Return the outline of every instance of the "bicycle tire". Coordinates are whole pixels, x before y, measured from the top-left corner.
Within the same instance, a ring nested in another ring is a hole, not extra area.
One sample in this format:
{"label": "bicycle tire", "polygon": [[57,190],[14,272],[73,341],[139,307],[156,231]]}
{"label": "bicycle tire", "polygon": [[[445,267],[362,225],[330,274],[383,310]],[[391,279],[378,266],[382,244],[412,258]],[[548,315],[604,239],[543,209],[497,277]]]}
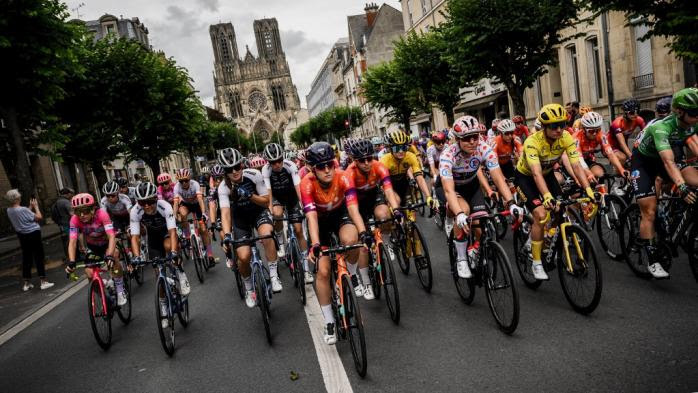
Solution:
{"label": "bicycle tire", "polygon": [[530,229],[533,221],[529,214],[522,217],[522,221],[513,234],[513,243],[515,255],[515,263],[520,276],[525,286],[531,289],[537,289],[543,283],[535,278],[531,269],[530,249],[528,249],[525,245],[529,237]]}
{"label": "bicycle tire", "polygon": [[[88,292],[88,311],[91,327],[95,338],[99,346],[105,351],[109,349],[111,345],[112,333],[111,319],[109,316],[109,310],[103,310],[103,295],[100,289],[100,285],[96,280],[92,280]],[[108,309],[109,307],[109,300],[104,299]]]}
{"label": "bicycle tire", "polygon": [[[566,241],[562,241],[562,231],[558,240],[557,255],[557,264],[560,282],[566,299],[575,311],[581,314],[588,315],[596,309],[600,301],[603,287],[602,272],[595,247],[591,238],[584,228],[576,224],[571,224],[565,230]],[[572,260],[573,273],[569,271],[565,262],[564,244],[568,244],[569,253]],[[582,252],[581,259],[576,251],[577,247],[574,241],[574,236],[583,243],[579,247]],[[591,291],[575,289],[582,287],[578,285],[573,285],[573,283],[586,284]],[[581,292],[592,293],[581,300],[576,296]]]}
{"label": "bicycle tire", "polygon": [[291,243],[291,250],[293,269],[294,282],[296,283],[299,293],[301,305],[305,305],[307,301],[307,297],[305,285],[304,268],[302,258],[298,245],[297,240],[294,239]]}
{"label": "bicycle tire", "polygon": [[[241,300],[244,300],[245,294],[245,288],[242,276],[237,267],[236,267],[232,270],[234,270],[234,274],[237,288],[237,291],[239,295]],[[237,261],[232,262],[236,264],[237,264]]]}
{"label": "bicycle tire", "polygon": [[254,274],[254,280],[257,303],[261,313],[267,340],[270,345],[273,343],[271,328],[270,314],[268,309],[269,303],[267,299],[267,292],[265,283],[262,281],[265,279],[262,271],[258,268],[253,268],[257,270]]}
{"label": "bicycle tire", "polygon": [[176,293],[176,299],[179,304],[177,315],[180,322],[185,329],[188,325],[190,320],[188,298],[184,298],[178,293]]}
{"label": "bicycle tire", "polygon": [[367,359],[364,329],[359,305],[356,300],[355,294],[350,279],[348,275],[343,275],[342,280],[344,317],[347,325],[347,335],[349,339],[356,371],[363,379],[367,371]]}
{"label": "bicycle tire", "polygon": [[[421,204],[425,200],[421,190],[417,187],[412,187],[411,199],[414,204]],[[416,209],[418,213],[421,217],[425,217],[425,210],[426,212],[425,206],[421,206]]]}
{"label": "bicycle tire", "polygon": [[142,286],[143,284],[144,279],[143,275],[144,273],[144,269],[142,264],[141,264],[134,268],[134,269],[132,273],[132,276],[138,285],[138,286]]}
{"label": "bicycle tire", "polygon": [[419,228],[416,224],[412,224],[412,228],[422,249],[422,255],[418,257],[416,254],[416,246],[414,241],[411,243],[413,250],[412,254],[414,259],[414,263],[418,278],[423,288],[426,292],[431,292],[433,284],[433,275],[431,262],[427,244]]}
{"label": "bicycle tire", "polygon": [[393,243],[392,247],[393,253],[396,257],[399,266],[404,275],[408,275],[410,269],[409,258],[406,253],[407,246],[406,243],[406,235],[403,228],[401,224],[396,224],[393,232],[391,235],[391,242]]}
{"label": "bicycle tire", "polygon": [[[381,267],[380,274],[382,278],[386,302],[390,315],[392,321],[396,324],[398,324],[400,319],[400,305],[398,285],[393,264],[388,252],[383,244],[380,244],[378,248],[381,260]],[[375,299],[379,299],[379,295],[377,294]],[[380,287],[378,291],[380,293]]]}
{"label": "bicycle tire", "polygon": [[638,203],[631,203],[624,211],[621,215],[620,237],[623,248],[623,258],[630,269],[636,276],[645,279],[649,279],[653,277],[647,268],[647,258],[645,250],[638,242],[640,218],[640,211]]}
{"label": "bicycle tire", "polygon": [[131,322],[132,312],[131,288],[129,275],[125,269],[122,278],[125,292],[127,300],[126,304],[122,306],[117,306],[116,310],[119,318],[125,326]]}
{"label": "bicycle tire", "polygon": [[190,240],[191,247],[192,251],[192,258],[196,273],[198,279],[200,283],[204,283],[203,267],[201,261],[202,256],[200,254],[200,248],[198,244],[197,238],[192,233]]}
{"label": "bicycle tire", "polygon": [[622,239],[620,234],[621,218],[622,213],[627,206],[623,199],[615,195],[608,194],[604,196],[606,208],[604,212],[597,214],[596,220],[596,230],[600,244],[605,253],[612,259],[616,261],[623,261],[623,250]]}
{"label": "bicycle tire", "polygon": [[[518,325],[520,308],[518,293],[511,269],[508,257],[503,247],[497,242],[491,241],[486,244],[485,254],[487,257],[487,263],[484,268],[483,278],[487,301],[491,312],[501,331],[509,335],[515,331]],[[511,299],[511,311],[503,310],[499,307],[494,295],[495,291],[498,291],[502,289],[510,293]],[[510,314],[507,319],[505,314]]]}
{"label": "bicycle tire", "polygon": [[467,304],[471,304],[475,296],[474,283],[472,279],[466,279],[462,278],[458,275],[456,263],[457,259],[457,254],[453,237],[453,233],[451,233],[448,241],[449,253],[449,257],[451,268],[451,274],[458,293],[463,302]]}
{"label": "bicycle tire", "polygon": [[[174,318],[171,312],[172,308],[171,299],[168,295],[168,291],[166,288],[166,282],[163,277],[159,277],[157,282],[155,294],[155,307],[156,323],[162,347],[165,352],[169,357],[173,356],[175,349],[175,337]],[[160,316],[160,292],[165,294],[164,298],[167,305],[168,313],[170,315],[164,316]],[[167,329],[162,327],[162,319],[167,319],[168,323]]]}
{"label": "bicycle tire", "polygon": [[368,270],[370,282],[376,300],[379,300],[382,294],[381,279],[379,268],[380,268],[376,263],[377,258],[373,249],[370,249],[369,253]]}

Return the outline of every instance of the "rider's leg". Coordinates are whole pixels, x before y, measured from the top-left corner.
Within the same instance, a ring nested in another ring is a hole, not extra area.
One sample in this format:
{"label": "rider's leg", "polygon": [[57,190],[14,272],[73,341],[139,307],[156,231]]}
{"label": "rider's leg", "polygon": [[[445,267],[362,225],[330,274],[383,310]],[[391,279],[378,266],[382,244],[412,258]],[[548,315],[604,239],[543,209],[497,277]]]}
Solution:
{"label": "rider's leg", "polygon": [[187,207],[183,205],[181,205],[180,204],[178,213],[179,219],[179,223],[182,229],[183,235],[185,239],[189,239],[190,235],[189,230],[189,226],[187,220],[187,216],[188,218],[189,211]]}
{"label": "rider's leg", "polygon": [[[467,260],[467,236],[463,228],[456,225],[453,227],[454,233],[454,240],[457,256],[457,261],[463,261]],[[458,210],[449,207],[448,216],[455,218],[455,213],[461,211],[468,215],[470,214],[470,207],[466,201],[460,196],[458,196],[458,203],[459,205]]]}
{"label": "rider's leg", "polygon": [[251,256],[251,250],[250,246],[243,245],[236,248],[235,251],[237,259],[239,271],[243,279],[247,291],[251,291],[253,287],[252,285],[251,276],[250,262]]}
{"label": "rider's leg", "polygon": [[597,179],[601,178],[605,173],[603,166],[599,165],[591,165],[590,169],[591,171]]}
{"label": "rider's leg", "polygon": [[698,187],[698,168],[696,168],[691,166],[687,166],[687,167],[681,170],[681,173],[688,185],[694,187]]}
{"label": "rider's leg", "polygon": [[[384,220],[390,218],[390,213],[389,209],[387,205],[383,203],[375,206],[374,209],[374,216],[377,221]],[[390,230],[390,225],[391,224],[387,223],[380,226],[382,227],[380,229],[383,235]]]}
{"label": "rider's leg", "polygon": [[653,196],[648,196],[637,200],[641,213],[641,218],[639,232],[639,238],[649,241],[655,238],[654,222],[656,216],[657,198]]}
{"label": "rider's leg", "polygon": [[[276,236],[278,247],[278,256],[282,258],[285,257],[284,238],[284,232],[283,230],[285,223],[284,221],[274,221],[273,223],[275,236]],[[284,206],[279,204],[275,204],[272,208],[272,213],[275,219],[279,219],[283,218],[284,210]]]}

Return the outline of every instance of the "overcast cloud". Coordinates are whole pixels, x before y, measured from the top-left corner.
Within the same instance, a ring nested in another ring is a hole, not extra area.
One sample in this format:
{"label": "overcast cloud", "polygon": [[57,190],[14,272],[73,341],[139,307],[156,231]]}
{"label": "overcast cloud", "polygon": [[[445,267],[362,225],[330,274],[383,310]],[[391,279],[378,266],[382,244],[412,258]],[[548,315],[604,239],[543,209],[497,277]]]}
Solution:
{"label": "overcast cloud", "polygon": [[[309,91],[312,81],[334,42],[339,38],[347,35],[346,16],[362,13],[366,1],[350,0],[152,0],[71,0],[67,2],[73,16],[85,20],[94,20],[106,13],[125,18],[138,17],[149,30],[150,43],[157,50],[163,50],[167,55],[175,58],[178,64],[188,69],[201,98],[206,105],[213,106],[213,55],[209,33],[209,25],[218,23],[231,22],[236,32],[238,48],[241,57],[245,56],[245,45],[249,45],[251,53],[257,55],[252,23],[256,19],[275,17],[279,24],[282,42],[290,67],[293,80],[298,90],[302,107],[306,106],[305,97]],[[400,10],[399,0],[387,0],[386,3]],[[86,4],[76,12],[75,7],[82,3]]]}

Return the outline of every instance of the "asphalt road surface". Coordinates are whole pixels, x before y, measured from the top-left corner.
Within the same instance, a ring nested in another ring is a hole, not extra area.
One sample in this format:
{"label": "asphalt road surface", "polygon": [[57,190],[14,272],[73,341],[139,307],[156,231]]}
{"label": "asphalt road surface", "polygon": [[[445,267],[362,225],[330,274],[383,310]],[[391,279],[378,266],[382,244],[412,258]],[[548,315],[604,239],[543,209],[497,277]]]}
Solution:
{"label": "asphalt road surface", "polygon": [[[603,295],[598,309],[590,316],[575,314],[565,299],[556,276],[535,291],[523,287],[513,266],[520,294],[521,314],[518,329],[509,337],[499,331],[489,311],[483,290],[478,287],[475,301],[469,307],[460,300],[451,279],[443,234],[430,222],[422,219],[419,224],[425,229],[434,268],[434,287],[430,295],[422,290],[413,269],[407,277],[398,271],[402,317],[398,327],[391,322],[384,301],[361,301],[368,352],[368,374],[363,380],[355,372],[348,342],[339,342],[336,347],[350,386],[327,383],[322,373],[306,316],[285,266],[281,268],[285,291],[272,299],[274,345],[268,346],[258,309],[247,309],[234,290],[233,274],[221,263],[207,274],[204,285],[197,282],[192,266],[186,267],[193,287],[190,297],[191,324],[185,330],[177,323],[176,354],[169,359],[161,347],[155,323],[153,274],[148,273],[146,284],[133,290],[133,321],[126,327],[116,317],[113,321],[113,344],[109,352],[101,351],[93,338],[86,311],[86,287],[81,290],[0,347],[0,390],[7,392],[72,392],[93,391],[181,392],[256,391],[264,392],[373,391],[390,392],[493,391],[604,391],[698,391],[698,285],[689,272],[685,255],[674,261],[670,280],[648,281],[636,278],[624,264],[610,260],[599,250],[603,271]],[[511,232],[503,242],[513,262]]]}

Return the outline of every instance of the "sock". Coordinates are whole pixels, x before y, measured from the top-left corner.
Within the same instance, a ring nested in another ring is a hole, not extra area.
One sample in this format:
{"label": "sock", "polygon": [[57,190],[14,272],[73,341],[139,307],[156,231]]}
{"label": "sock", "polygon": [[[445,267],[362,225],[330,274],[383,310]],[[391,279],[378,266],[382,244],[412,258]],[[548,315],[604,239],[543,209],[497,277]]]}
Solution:
{"label": "sock", "polygon": [[305,272],[309,272],[309,264],[307,256],[307,251],[304,251],[303,254],[302,258],[303,260],[303,267]]}
{"label": "sock", "polygon": [[368,272],[368,267],[364,268],[359,268],[359,272],[361,276],[362,280],[365,285],[369,285],[367,284],[370,283],[370,280]]}
{"label": "sock", "polygon": [[246,291],[252,291],[253,288],[252,283],[251,276],[247,276],[249,277],[243,278],[243,279],[245,286]]}
{"label": "sock", "polygon": [[334,313],[333,312],[332,307],[329,303],[328,305],[321,305],[321,308],[324,319],[326,324],[329,323],[334,323],[335,321]]}
{"label": "sock", "polygon": [[467,242],[463,241],[454,241],[457,253],[457,260],[466,260],[467,248]]}
{"label": "sock", "polygon": [[541,256],[543,244],[542,240],[538,241],[532,240],[531,243],[531,251],[533,262],[538,264],[542,263],[541,260]]}
{"label": "sock", "polygon": [[121,293],[124,292],[123,280],[122,277],[116,277],[113,279],[114,281],[117,293]]}
{"label": "sock", "polygon": [[270,277],[278,277],[278,273],[277,269],[278,263],[277,261],[272,261],[274,262],[269,262],[268,264],[270,275]]}
{"label": "sock", "polygon": [[347,269],[349,273],[353,276],[356,275],[357,268],[357,264],[355,263],[351,263],[347,262]]}

